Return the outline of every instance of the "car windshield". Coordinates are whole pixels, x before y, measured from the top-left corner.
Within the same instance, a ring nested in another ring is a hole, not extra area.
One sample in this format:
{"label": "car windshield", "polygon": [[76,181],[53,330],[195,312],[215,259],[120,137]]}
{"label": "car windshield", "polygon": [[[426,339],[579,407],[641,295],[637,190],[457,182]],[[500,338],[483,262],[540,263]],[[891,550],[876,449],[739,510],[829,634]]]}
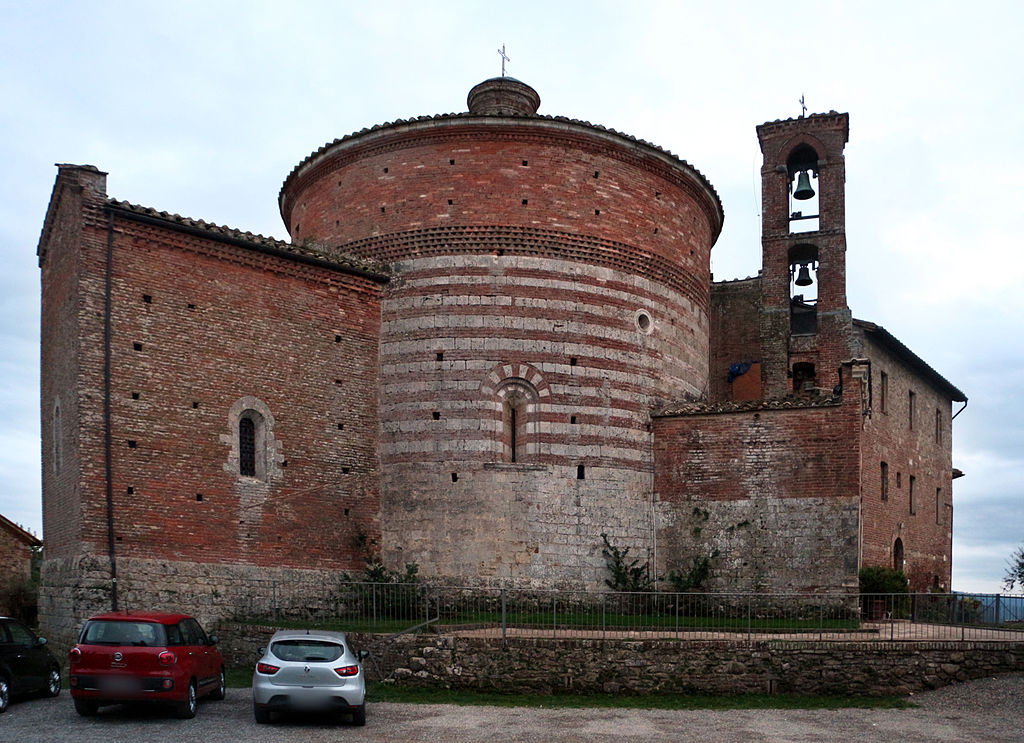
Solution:
{"label": "car windshield", "polygon": [[151,622],[129,621],[91,620],[86,625],[83,630],[80,642],[84,644],[122,646],[166,646],[167,640],[164,625]]}
{"label": "car windshield", "polygon": [[344,653],[344,646],[333,642],[301,639],[293,639],[274,642],[271,646],[271,652],[278,658],[285,661],[314,662],[330,662],[339,658]]}

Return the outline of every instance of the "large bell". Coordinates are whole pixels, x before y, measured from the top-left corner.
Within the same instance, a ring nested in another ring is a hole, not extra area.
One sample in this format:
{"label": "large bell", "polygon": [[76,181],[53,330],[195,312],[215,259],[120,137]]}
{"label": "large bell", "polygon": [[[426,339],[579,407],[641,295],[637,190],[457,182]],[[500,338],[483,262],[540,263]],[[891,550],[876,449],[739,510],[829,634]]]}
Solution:
{"label": "large bell", "polygon": [[811,285],[813,281],[810,275],[809,267],[806,263],[801,265],[796,279],[795,284],[802,287]]}
{"label": "large bell", "polygon": [[793,198],[799,200],[808,200],[816,194],[811,185],[809,176],[807,171],[801,171],[798,177],[797,186],[793,194]]}

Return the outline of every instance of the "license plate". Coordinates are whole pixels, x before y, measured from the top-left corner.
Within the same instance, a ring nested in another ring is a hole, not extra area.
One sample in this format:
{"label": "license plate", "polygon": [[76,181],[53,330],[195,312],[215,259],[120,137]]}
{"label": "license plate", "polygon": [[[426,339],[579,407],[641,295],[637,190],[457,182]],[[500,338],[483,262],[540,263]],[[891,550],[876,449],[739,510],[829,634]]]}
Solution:
{"label": "license plate", "polygon": [[126,692],[138,690],[139,686],[137,679],[130,677],[119,677],[115,676],[102,679],[100,686],[101,689],[113,692]]}

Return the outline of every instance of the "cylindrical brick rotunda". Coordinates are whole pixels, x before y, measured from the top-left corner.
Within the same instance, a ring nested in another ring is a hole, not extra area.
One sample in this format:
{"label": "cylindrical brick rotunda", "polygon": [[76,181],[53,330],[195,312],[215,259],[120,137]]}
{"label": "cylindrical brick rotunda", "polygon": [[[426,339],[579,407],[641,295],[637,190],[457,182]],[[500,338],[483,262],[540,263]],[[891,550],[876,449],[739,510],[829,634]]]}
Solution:
{"label": "cylindrical brick rotunda", "polygon": [[314,242],[321,250],[391,265],[392,278],[383,298],[380,348],[381,557],[390,565],[416,562],[425,577],[508,586],[603,586],[602,534],[641,557],[654,551],[651,409],[668,401],[703,395],[708,382],[710,251],[722,227],[722,205],[712,186],[694,167],[654,145],[587,122],[536,114],[541,99],[532,88],[510,77],[487,80],[469,92],[469,113],[427,116],[375,126],[327,144],[302,161],[287,178],[280,193],[281,213],[294,243]]}

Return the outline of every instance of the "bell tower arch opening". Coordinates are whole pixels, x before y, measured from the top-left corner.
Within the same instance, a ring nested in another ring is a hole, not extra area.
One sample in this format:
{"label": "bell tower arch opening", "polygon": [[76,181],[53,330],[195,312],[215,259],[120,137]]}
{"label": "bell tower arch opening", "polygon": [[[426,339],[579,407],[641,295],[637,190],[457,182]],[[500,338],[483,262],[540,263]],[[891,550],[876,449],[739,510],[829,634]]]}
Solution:
{"label": "bell tower arch opening", "polygon": [[789,233],[800,233],[816,231],[820,229],[820,206],[819,202],[820,186],[818,182],[818,153],[809,144],[803,143],[794,148],[787,159],[786,169],[790,183],[789,196]]}
{"label": "bell tower arch opening", "polygon": [[818,376],[815,385],[825,387],[820,375],[830,372],[855,354],[849,331],[852,318],[846,301],[845,176],[844,151],[848,138],[848,115],[833,111],[763,124],[757,128],[762,155],[762,306],[760,310],[762,377],[766,397],[787,396],[799,391],[808,380],[794,378],[794,363],[801,362],[813,363]]}
{"label": "bell tower arch opening", "polygon": [[797,244],[790,248],[788,255],[791,331],[792,335],[810,335],[817,333],[818,268],[819,270],[818,251],[817,246],[810,244]]}

